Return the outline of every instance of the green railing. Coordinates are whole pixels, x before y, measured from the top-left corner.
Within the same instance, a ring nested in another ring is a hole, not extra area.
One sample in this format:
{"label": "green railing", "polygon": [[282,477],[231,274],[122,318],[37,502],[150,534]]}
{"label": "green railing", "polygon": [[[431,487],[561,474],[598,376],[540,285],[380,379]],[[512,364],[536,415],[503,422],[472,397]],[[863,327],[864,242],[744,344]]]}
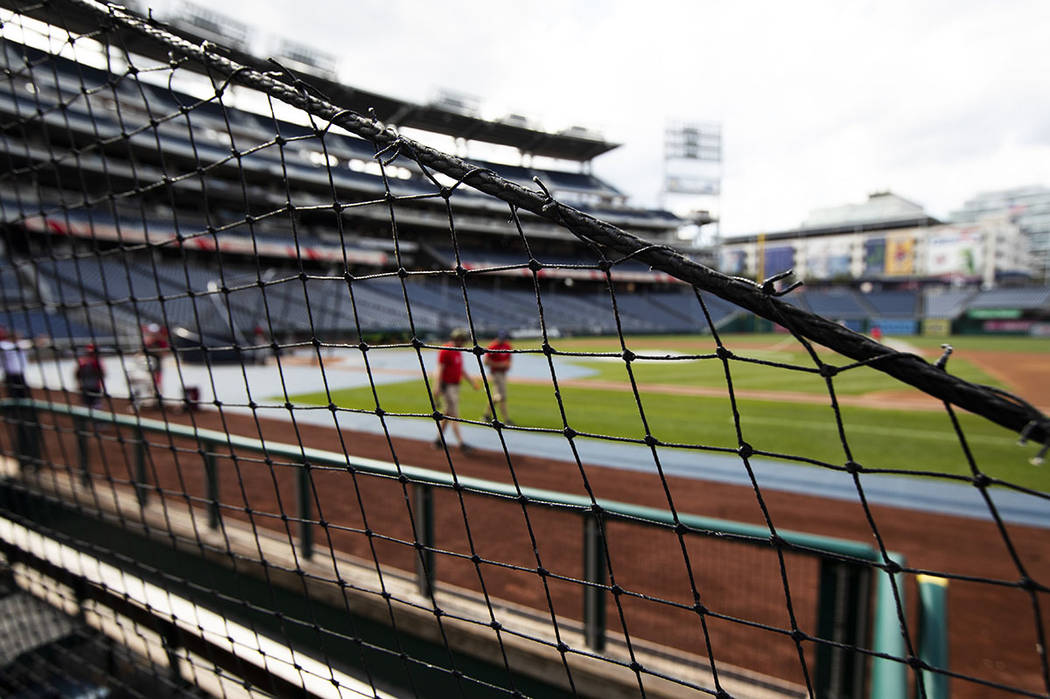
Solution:
{"label": "green railing", "polygon": [[[272,441],[262,441],[215,430],[45,401],[7,399],[0,402],[0,408],[14,427],[16,450],[23,465],[40,462],[40,430],[33,411],[69,416],[74,422],[78,448],[78,465],[86,482],[90,480],[86,422],[116,424],[134,431],[135,489],[141,505],[148,503],[147,432],[195,441],[202,456],[210,527],[219,528],[221,515],[217,459],[218,449],[251,451],[297,464],[297,511],[300,555],[312,557],[312,466],[335,467],[398,479],[413,488],[413,518],[420,551],[416,572],[419,591],[430,595],[435,581],[435,539],[432,489],[436,487],[579,513],[582,521],[584,594],[582,616],[586,642],[593,650],[602,650],[605,640],[604,598],[607,587],[603,520],[615,519],[645,526],[658,526],[693,535],[710,536],[816,556],[819,560],[817,628],[817,642],[815,681],[818,696],[860,697],[865,695],[865,655],[851,650],[867,646],[870,633],[872,654],[870,697],[906,696],[908,666],[897,605],[906,606],[899,571],[892,580],[885,568],[905,565],[902,555],[889,553],[889,564],[877,549],[856,541],[779,529],[775,537],[763,526],[669,511],[626,503],[464,476]],[[943,638],[946,616],[924,621],[924,636]],[[928,658],[930,666],[945,668],[944,657]],[[876,590],[874,606],[869,600],[874,581]]]}

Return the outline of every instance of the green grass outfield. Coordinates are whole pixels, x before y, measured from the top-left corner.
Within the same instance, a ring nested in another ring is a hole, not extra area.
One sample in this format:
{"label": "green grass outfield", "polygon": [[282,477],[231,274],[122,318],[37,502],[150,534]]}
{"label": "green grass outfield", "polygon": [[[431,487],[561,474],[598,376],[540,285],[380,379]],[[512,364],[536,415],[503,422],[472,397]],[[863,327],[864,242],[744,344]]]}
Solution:
{"label": "green grass outfield", "polygon": [[[734,387],[746,390],[789,391],[823,394],[827,392],[825,381],[813,371],[815,363],[799,342],[784,334],[726,335],[722,343],[741,359],[730,363]],[[711,336],[633,336],[628,338],[628,347],[643,358],[633,361],[632,368],[637,382],[718,388],[724,390],[726,383],[723,365],[717,358],[689,360],[648,359],[644,357],[672,352],[681,355],[712,355],[717,348]],[[624,361],[615,355],[621,352],[617,338],[571,338],[553,340],[552,345],[558,352],[597,352],[609,355],[602,357],[574,357],[572,361],[595,372],[591,380],[621,383],[625,391],[630,389]],[[877,370],[864,366],[847,369],[834,378],[834,388],[838,395],[860,395],[873,392],[899,390],[903,387],[898,381]],[[957,351],[950,362],[950,372],[971,382],[1008,388],[967,360],[964,351]],[[818,346],[817,350],[822,361],[842,367],[852,364],[851,360]],[[526,341],[515,344],[517,349],[538,349],[539,341]],[[750,359],[794,366],[797,370],[746,361]],[[939,348],[942,341],[929,340],[928,346]]]}
{"label": "green grass outfield", "polygon": [[927,349],[937,349],[944,343],[951,344],[956,351],[964,354],[966,350],[1006,352],[1041,353],[1050,353],[1050,337],[1004,336],[978,335],[959,335],[948,337],[926,337],[922,336],[899,338],[917,347]]}
{"label": "green grass outfield", "polygon": [[[721,363],[717,360],[636,361],[636,376],[641,384],[659,384],[682,388],[720,389],[713,395],[672,395],[663,387],[642,385],[641,404],[651,433],[662,442],[734,448],[737,444]],[[868,468],[947,473],[967,475],[970,470],[945,410],[894,410],[845,405],[841,407],[846,436],[855,460]],[[738,402],[744,439],[756,449],[838,464],[846,460],[829,401],[795,402],[741,397]],[[590,380],[602,382],[601,386],[588,387],[586,378],[560,387],[566,422],[577,432],[641,439],[646,433],[622,360],[581,358],[571,360],[598,371]],[[990,475],[1032,488],[1050,490],[1048,469],[1029,465],[1028,460],[1037,450],[1037,446],[1016,447],[1016,435],[979,417],[958,411],[965,435],[980,468]],[[565,426],[550,383],[511,382],[510,392],[512,418],[520,425],[560,429]],[[809,374],[733,361],[734,386],[741,390],[792,391],[827,395],[822,378]],[[429,414],[433,409],[421,379],[376,386],[380,407],[391,413]],[[866,367],[845,373],[833,379],[839,396],[853,396],[886,389],[914,390]],[[332,401],[341,407],[374,410],[377,406],[370,387],[333,392]],[[465,383],[461,395],[461,414],[468,419],[480,419],[488,404],[483,391],[474,392]],[[617,340],[605,338],[554,342],[559,351],[615,351]],[[739,338],[741,355],[758,356],[763,350],[754,346],[770,339],[775,346],[784,335],[725,338],[730,349]],[[972,380],[996,383],[976,367],[952,358],[952,371]],[[774,360],[807,365],[807,356],[781,345]],[[629,346],[635,351],[661,349],[661,338],[631,338]],[[328,404],[328,397],[322,393],[293,396],[296,403]],[[707,352],[712,345],[711,337],[697,337],[697,353]],[[691,342],[694,338],[673,338],[678,352],[682,341]],[[427,356],[427,367],[433,366],[435,357]],[[476,365],[468,358],[468,369]]]}
{"label": "green grass outfield", "polygon": [[[786,349],[739,348],[732,351],[739,358],[730,362],[730,370],[734,388],[744,390],[786,391],[827,394],[826,381],[816,373],[814,362],[805,351]],[[722,387],[726,386],[725,371],[722,362],[716,358],[672,361],[642,358],[631,363],[636,382],[647,384],[669,384],[679,386]],[[859,366],[842,371],[832,381],[837,395],[859,395],[880,391],[900,390],[901,384],[890,376],[866,366]],[[629,380],[624,361],[618,359],[585,360],[581,358],[573,362],[595,371],[592,380],[622,382],[624,389],[629,389]],[[972,382],[1004,387],[998,381],[965,359],[952,362],[951,372]],[[851,363],[823,351],[820,360],[842,367]],[[756,360],[790,366],[794,368],[756,363],[748,360]],[[706,352],[706,349],[688,350],[689,354]],[[638,345],[640,354],[647,348]]]}
{"label": "green grass outfield", "polygon": [[[964,355],[966,350],[1007,352],[1050,353],[1050,337],[975,335],[956,335],[952,336],[912,336],[884,338],[884,341],[899,340],[924,350],[937,351],[944,344],[950,344],[956,352]],[[732,348],[734,344],[742,343],[751,346],[761,345],[772,346],[788,340],[798,347],[798,343],[785,333],[770,333],[752,334],[743,333],[739,334],[721,334],[720,338],[726,346]],[[558,338],[552,344],[561,351],[591,351],[599,347],[614,349],[619,345],[617,338],[603,337]],[[627,341],[632,348],[644,345],[660,346],[661,342],[669,340],[676,342],[695,342],[698,347],[712,348],[716,345],[711,335],[673,336],[641,336],[630,335]],[[520,346],[539,346],[538,341],[525,341]]]}

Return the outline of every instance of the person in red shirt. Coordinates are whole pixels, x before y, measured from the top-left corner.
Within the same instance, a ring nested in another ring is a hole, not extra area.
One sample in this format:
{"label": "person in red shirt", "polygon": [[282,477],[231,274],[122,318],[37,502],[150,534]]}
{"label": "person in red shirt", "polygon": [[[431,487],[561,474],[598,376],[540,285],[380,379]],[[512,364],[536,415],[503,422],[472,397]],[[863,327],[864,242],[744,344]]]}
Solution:
{"label": "person in red shirt", "polygon": [[153,380],[153,384],[158,406],[160,405],[161,395],[163,384],[163,355],[169,347],[167,328],[163,328],[157,324],[151,324],[146,327],[144,334],[144,350],[146,358]]}
{"label": "person in red shirt", "polygon": [[[475,391],[479,389],[479,383],[465,371],[463,364],[463,352],[456,349],[464,345],[469,336],[466,330],[457,327],[450,335],[451,341],[438,353],[438,375],[432,382],[434,403],[444,415],[438,423],[439,436],[434,443],[436,448],[443,448],[443,426],[446,418],[459,418],[459,386],[462,380],[467,380]],[[458,422],[453,420],[450,425],[463,453],[469,453],[473,450],[463,440]]]}
{"label": "person in red shirt", "polygon": [[78,360],[75,375],[81,394],[84,405],[89,408],[96,409],[100,407],[102,397],[104,393],[104,383],[105,371],[99,358],[97,349],[94,344],[90,344],[85,347],[85,352]]}
{"label": "person in red shirt", "polygon": [[[501,331],[496,339],[487,348],[488,352],[484,355],[484,361],[489,373],[489,382],[492,392],[492,401],[498,408],[498,414],[502,414],[503,422],[509,425],[515,424],[508,417],[507,402],[507,374],[510,368],[512,359],[511,351],[512,347],[508,341],[508,336],[505,331]],[[488,422],[491,418],[490,413],[486,410],[482,419]]]}

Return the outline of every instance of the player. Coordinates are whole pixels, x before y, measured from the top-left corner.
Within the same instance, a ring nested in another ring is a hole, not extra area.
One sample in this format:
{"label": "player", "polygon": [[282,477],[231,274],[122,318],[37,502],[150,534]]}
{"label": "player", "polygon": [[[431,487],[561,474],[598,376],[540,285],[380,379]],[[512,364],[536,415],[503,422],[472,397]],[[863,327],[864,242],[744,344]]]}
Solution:
{"label": "player", "polygon": [[[463,366],[463,352],[451,348],[461,348],[470,336],[465,329],[457,328],[450,335],[450,342],[438,354],[438,375],[432,381],[434,403],[445,415],[438,423],[439,436],[434,443],[435,448],[443,448],[443,425],[446,418],[459,418],[459,390],[461,381],[465,379],[477,391],[480,385],[477,380],[467,374]],[[453,420],[450,425],[463,453],[468,454],[474,450],[465,443],[462,437],[459,423]]]}
{"label": "player", "polygon": [[105,372],[98,355],[97,349],[94,344],[90,344],[85,347],[85,352],[78,360],[75,375],[84,405],[91,409],[98,409],[101,404],[101,400],[104,393],[104,382]]}
{"label": "player", "polygon": [[163,355],[170,347],[167,328],[154,323],[147,326],[144,333],[144,352],[152,378],[153,388],[158,406],[160,405],[163,385]]}
{"label": "player", "polygon": [[[513,425],[514,423],[509,417],[507,407],[507,374],[511,366],[512,356],[509,352],[513,349],[508,340],[508,335],[505,331],[501,331],[495,340],[486,348],[490,351],[484,357],[485,364],[489,371],[489,381],[492,391],[492,403],[499,407],[497,413],[502,415],[504,424]],[[491,417],[487,409],[483,416],[483,420],[489,421]]]}
{"label": "player", "polygon": [[6,328],[0,327],[0,351],[4,372],[4,380],[8,397],[13,398],[30,398],[30,392],[25,379],[25,373],[27,366],[27,359],[25,349],[25,343],[21,342],[15,333],[9,334]]}

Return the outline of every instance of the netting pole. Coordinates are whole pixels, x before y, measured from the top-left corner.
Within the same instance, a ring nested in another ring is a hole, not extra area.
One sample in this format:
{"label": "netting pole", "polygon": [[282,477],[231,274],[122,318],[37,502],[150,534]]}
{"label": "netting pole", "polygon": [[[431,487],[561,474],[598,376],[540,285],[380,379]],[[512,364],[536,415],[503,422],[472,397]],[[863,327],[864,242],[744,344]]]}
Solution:
{"label": "netting pole", "polygon": [[208,450],[208,443],[202,443],[201,448],[204,464],[206,488],[206,498],[208,502],[208,526],[212,529],[218,529],[220,522],[220,499],[217,462],[215,454]]}
{"label": "netting pole", "polygon": [[310,521],[312,514],[312,481],[309,463],[302,463],[297,470],[297,491],[300,544],[300,554],[306,558],[311,558],[313,554],[313,533]]}
{"label": "netting pole", "polygon": [[84,486],[90,485],[89,459],[87,435],[88,422],[85,418],[78,416],[74,416],[73,421],[76,437],[78,460],[78,465],[81,475],[81,481]]}
{"label": "netting pole", "polygon": [[146,464],[146,438],[145,431],[140,428],[136,431],[135,464],[135,487],[140,507],[144,507],[147,503],[148,499],[148,480]]}
{"label": "netting pole", "polygon": [[15,409],[16,421],[16,440],[18,460],[23,473],[31,466],[39,466],[40,450],[39,424],[37,422],[35,430],[33,426],[35,421],[35,411],[29,405],[20,405]]}
{"label": "netting pole", "polygon": [[[919,656],[929,666],[946,671],[949,663],[947,594],[948,590],[948,579],[929,575],[918,575],[917,580],[918,586],[920,623]],[[919,676],[927,699],[947,699],[949,679],[945,674],[924,669]]]}
{"label": "netting pole", "polygon": [[[817,633],[822,640],[859,648],[866,645],[868,626],[868,612],[870,596],[870,569],[828,558],[820,558]],[[818,696],[851,697],[859,699],[863,696],[865,682],[863,657],[855,651],[825,643],[818,643],[816,651],[816,680]]]}
{"label": "netting pole", "polygon": [[[872,676],[870,696],[874,699],[892,696],[908,696],[907,664],[902,659],[907,656],[904,634],[898,615],[894,587],[899,595],[902,609],[906,610],[902,580],[902,575],[898,572],[891,573],[881,569],[877,574],[876,595],[876,606],[872,650],[889,657],[877,657],[872,660],[871,669]],[[890,555],[890,560],[898,566],[903,566],[904,562],[902,557]]]}
{"label": "netting pole", "polygon": [[434,518],[432,489],[426,485],[419,483],[413,485],[413,510],[414,528],[417,541],[416,545],[419,555],[416,562],[417,584],[420,593],[429,597],[433,595],[435,557],[434,556]]}
{"label": "netting pole", "polygon": [[176,625],[169,625],[162,636],[162,644],[169,664],[170,680],[177,686],[183,686],[183,679],[181,669],[179,649],[181,648],[180,634]]}
{"label": "netting pole", "polygon": [[606,564],[604,550],[604,540],[601,523],[596,515],[588,515],[584,517],[583,537],[583,566],[584,580],[587,584],[583,591],[583,616],[585,640],[588,647],[596,651],[601,651],[605,644],[605,595],[603,587],[606,583]]}
{"label": "netting pole", "polygon": [[76,611],[75,618],[82,623],[86,623],[85,603],[88,598],[86,590],[86,583],[84,579],[79,577],[70,585],[76,605]]}

